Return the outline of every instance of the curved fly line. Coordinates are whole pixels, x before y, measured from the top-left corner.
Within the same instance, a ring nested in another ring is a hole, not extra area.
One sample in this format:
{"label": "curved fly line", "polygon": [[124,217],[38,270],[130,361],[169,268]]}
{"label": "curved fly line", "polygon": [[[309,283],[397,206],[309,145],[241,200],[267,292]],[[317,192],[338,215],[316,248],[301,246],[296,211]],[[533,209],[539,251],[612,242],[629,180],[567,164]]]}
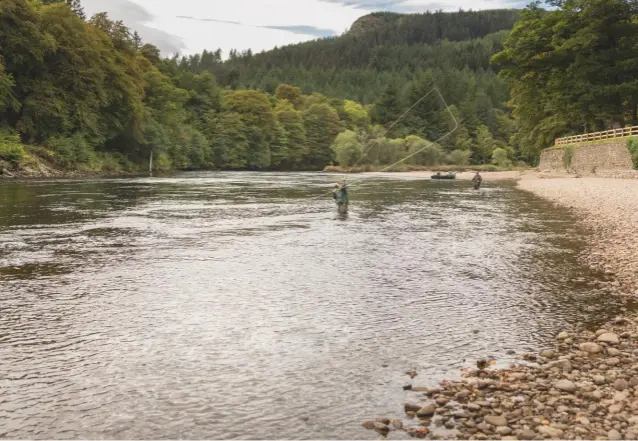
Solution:
{"label": "curved fly line", "polygon": [[[412,157],[422,152],[431,146],[438,143],[449,136],[457,130],[459,126],[458,122],[452,111],[437,87],[436,86],[425,94],[392,123],[383,133],[381,138],[383,138],[411,111],[419,104],[432,94],[435,93],[439,96],[451,118],[454,123],[454,128],[436,140],[428,143],[425,146],[394,163],[385,167],[377,172],[381,173],[388,170],[398,165]],[[346,171],[343,183],[346,183],[347,177],[366,156],[374,145],[369,145],[362,153],[357,162]],[[331,194],[332,190],[317,196],[315,198],[323,197],[327,194]],[[365,178],[360,178],[350,182],[356,182]]]}

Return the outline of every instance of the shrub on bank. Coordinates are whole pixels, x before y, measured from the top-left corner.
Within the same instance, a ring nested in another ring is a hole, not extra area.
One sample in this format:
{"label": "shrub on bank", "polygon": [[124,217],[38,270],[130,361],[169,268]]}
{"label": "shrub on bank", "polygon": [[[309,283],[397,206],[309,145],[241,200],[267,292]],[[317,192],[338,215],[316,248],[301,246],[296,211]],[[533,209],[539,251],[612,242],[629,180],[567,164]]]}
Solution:
{"label": "shrub on bank", "polygon": [[634,137],[632,137],[628,139],[627,143],[627,147],[630,152],[633,162],[635,170],[636,169],[638,169],[638,138]]}
{"label": "shrub on bank", "polygon": [[4,160],[14,166],[17,166],[21,162],[25,155],[24,147],[23,146],[18,135],[5,131],[0,131],[0,160]]}
{"label": "shrub on bank", "polygon": [[570,145],[566,145],[563,150],[563,164],[566,170],[570,170],[572,161],[573,155],[573,147]]}

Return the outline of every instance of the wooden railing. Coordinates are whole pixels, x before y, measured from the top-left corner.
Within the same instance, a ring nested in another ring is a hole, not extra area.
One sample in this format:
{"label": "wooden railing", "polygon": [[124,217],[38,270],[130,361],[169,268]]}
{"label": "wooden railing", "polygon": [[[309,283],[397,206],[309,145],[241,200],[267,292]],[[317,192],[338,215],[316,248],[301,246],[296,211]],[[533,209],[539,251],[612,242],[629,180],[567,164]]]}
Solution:
{"label": "wooden railing", "polygon": [[584,134],[560,138],[555,139],[555,146],[558,146],[584,142],[620,138],[631,136],[638,136],[638,126],[631,126],[622,128]]}

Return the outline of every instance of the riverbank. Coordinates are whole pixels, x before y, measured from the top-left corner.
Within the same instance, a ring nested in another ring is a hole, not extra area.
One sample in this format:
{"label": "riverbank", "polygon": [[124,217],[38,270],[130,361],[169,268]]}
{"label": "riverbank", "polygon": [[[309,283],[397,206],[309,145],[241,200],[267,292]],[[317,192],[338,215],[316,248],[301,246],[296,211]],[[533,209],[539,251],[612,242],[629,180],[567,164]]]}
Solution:
{"label": "riverbank", "polygon": [[406,420],[383,418],[365,421],[362,426],[383,434],[393,430],[405,431],[415,438],[438,439],[444,438],[477,440],[496,439],[518,440],[565,439],[619,440],[638,439],[638,340],[636,321],[619,317],[599,330],[564,331],[558,334],[552,346],[534,354],[521,356],[522,362],[507,369],[473,369],[464,373],[460,381],[447,381],[434,388],[411,387],[415,397],[404,405]]}
{"label": "riverbank", "polygon": [[485,164],[481,165],[445,165],[429,166],[407,165],[399,165],[394,167],[388,171],[382,171],[387,167],[362,166],[356,167],[328,166],[324,168],[323,172],[334,173],[388,173],[392,175],[396,175],[402,173],[425,173],[429,177],[432,173],[440,172],[473,173],[477,171],[483,173],[506,172],[523,172],[531,170],[529,167],[501,167],[491,164]]}
{"label": "riverbank", "polygon": [[533,192],[535,194],[576,210],[582,219],[583,225],[587,228],[590,239],[588,243],[589,250],[582,258],[589,265],[613,275],[615,279],[614,284],[621,293],[638,296],[638,181],[626,179],[586,178],[573,178],[539,179],[532,175],[522,177],[518,184],[521,189]]}
{"label": "riverbank", "polygon": [[[484,181],[511,180],[518,180],[528,175],[535,174],[531,171],[511,171],[480,172]],[[432,171],[408,171],[406,172],[366,172],[365,176],[392,177],[400,177],[420,179],[430,179],[433,173]],[[456,172],[456,180],[470,180],[475,176],[475,171],[464,171],[462,172]]]}
{"label": "riverbank", "polygon": [[[618,318],[598,329],[567,330],[560,333],[551,345],[535,354],[524,354],[518,357],[520,361],[506,369],[489,369],[490,361],[477,362],[478,368],[463,372],[461,381],[444,381],[436,388],[409,387],[415,398],[404,407],[407,420],[381,418],[364,422],[363,426],[383,434],[397,429],[417,438],[436,439],[510,439],[514,440],[567,439],[621,440],[638,438],[638,323],[635,316],[631,318]],[[605,272],[610,281],[606,289],[611,294],[638,295],[638,180],[587,177],[581,178],[563,173],[547,174],[527,172],[504,174],[484,174],[484,179],[516,179],[520,188],[577,211],[589,236],[589,249],[581,257],[586,264]],[[464,180],[468,176],[456,176]]]}

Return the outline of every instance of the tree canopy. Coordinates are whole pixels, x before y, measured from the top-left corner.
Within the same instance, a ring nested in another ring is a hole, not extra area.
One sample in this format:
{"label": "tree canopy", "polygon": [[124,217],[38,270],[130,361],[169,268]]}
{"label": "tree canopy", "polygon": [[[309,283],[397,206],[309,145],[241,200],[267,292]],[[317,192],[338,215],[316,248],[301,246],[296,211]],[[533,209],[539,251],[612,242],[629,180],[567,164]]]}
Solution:
{"label": "tree canopy", "polygon": [[[157,168],[288,170],[321,169],[330,164],[388,165],[416,152],[408,163],[426,165],[441,163],[510,165],[523,161],[534,162],[542,148],[550,145],[556,136],[638,122],[638,27],[636,0],[567,0],[555,2],[556,9],[545,11],[537,1],[525,9],[413,14],[376,13],[360,18],[344,35],[291,45],[259,53],[231,51],[226,61],[219,49],[185,57],[163,58],[156,47],[142,41],[139,35],[103,12],[87,18],[79,0],[3,0],[0,4],[0,161],[15,163],[31,155],[46,158],[63,167],[89,170],[132,169],[144,167],[152,154]],[[437,87],[446,103],[435,94],[420,99]]]}

